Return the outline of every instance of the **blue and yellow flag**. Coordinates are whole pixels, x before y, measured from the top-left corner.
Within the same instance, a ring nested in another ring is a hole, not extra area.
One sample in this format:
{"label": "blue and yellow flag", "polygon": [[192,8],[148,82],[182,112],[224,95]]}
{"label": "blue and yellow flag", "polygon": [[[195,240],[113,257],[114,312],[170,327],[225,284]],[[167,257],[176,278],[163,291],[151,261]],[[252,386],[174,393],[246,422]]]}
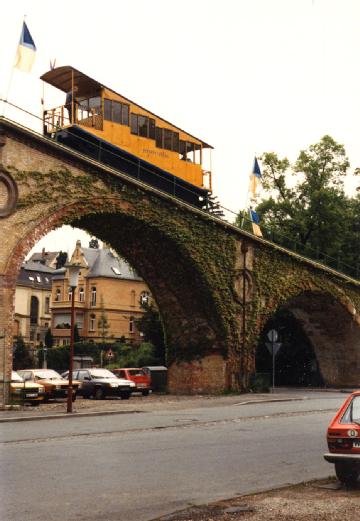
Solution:
{"label": "blue and yellow flag", "polygon": [[262,177],[261,171],[256,156],[254,159],[254,163],[252,172],[250,176],[250,183],[249,190],[252,194],[254,198],[255,197],[257,188],[261,181]]}
{"label": "blue and yellow flag", "polygon": [[258,215],[255,211],[250,208],[249,210],[250,218],[252,225],[253,232],[255,236],[261,237],[263,236],[259,225],[260,219]]}
{"label": "blue and yellow flag", "polygon": [[35,59],[36,47],[34,43],[33,39],[25,22],[24,21],[21,33],[20,40],[18,46],[15,67],[22,71],[26,72],[30,72]]}

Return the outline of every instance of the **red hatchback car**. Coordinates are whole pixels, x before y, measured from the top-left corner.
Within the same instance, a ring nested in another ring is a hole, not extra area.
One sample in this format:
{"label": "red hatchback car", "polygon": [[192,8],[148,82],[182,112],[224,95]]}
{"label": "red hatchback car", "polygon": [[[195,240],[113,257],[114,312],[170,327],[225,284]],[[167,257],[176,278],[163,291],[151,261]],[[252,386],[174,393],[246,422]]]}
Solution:
{"label": "red hatchback car", "polygon": [[139,368],[120,368],[118,369],[113,369],[112,371],[117,377],[132,381],[135,383],[136,387],[134,390],[135,391],[141,392],[143,396],[148,396],[151,389],[151,378],[147,375],[143,369]]}
{"label": "red hatchback car", "polygon": [[327,431],[327,440],[329,452],[324,454],[325,460],[335,464],[335,469],[336,475],[339,480],[347,485],[354,485],[358,478],[360,473],[360,390],[350,394],[333,419],[330,424]]}

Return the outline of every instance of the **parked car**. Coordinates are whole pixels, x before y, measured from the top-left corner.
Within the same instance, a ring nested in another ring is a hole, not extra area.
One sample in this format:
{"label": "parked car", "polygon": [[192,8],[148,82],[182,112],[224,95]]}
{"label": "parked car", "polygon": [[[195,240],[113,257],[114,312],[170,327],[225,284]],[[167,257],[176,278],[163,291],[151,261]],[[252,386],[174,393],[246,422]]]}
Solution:
{"label": "parked car", "polygon": [[[39,383],[44,386],[45,390],[44,400],[47,401],[50,399],[67,397],[69,382],[58,373],[51,369],[26,369],[18,371],[19,375],[27,382],[34,382]],[[75,401],[76,397],[76,393],[80,382],[73,381],[73,391],[72,400]]]}
{"label": "parked car", "polygon": [[327,440],[329,452],[324,454],[325,460],[335,464],[335,472],[338,479],[342,482],[348,485],[354,484],[358,479],[360,472],[360,391],[351,393],[334,417],[329,426],[327,432]]}
{"label": "parked car", "polygon": [[12,371],[11,377],[10,388],[10,400],[17,402],[28,402],[35,405],[39,405],[40,402],[44,400],[45,394],[45,390],[44,386],[38,383],[26,381],[16,372]]}
{"label": "parked car", "polygon": [[[106,369],[96,368],[89,368],[85,369],[73,370],[73,378],[77,380],[80,384],[77,393],[85,398],[104,399],[108,396],[117,396],[123,399],[129,399],[133,390],[135,389],[135,384],[127,380],[117,378],[112,372]],[[68,371],[62,375],[68,378]]]}
{"label": "parked car", "polygon": [[135,391],[141,392],[145,396],[149,395],[151,388],[151,380],[150,376],[146,374],[144,370],[140,368],[120,368],[118,369],[114,369],[113,372],[117,377],[125,379],[134,382],[135,386]]}

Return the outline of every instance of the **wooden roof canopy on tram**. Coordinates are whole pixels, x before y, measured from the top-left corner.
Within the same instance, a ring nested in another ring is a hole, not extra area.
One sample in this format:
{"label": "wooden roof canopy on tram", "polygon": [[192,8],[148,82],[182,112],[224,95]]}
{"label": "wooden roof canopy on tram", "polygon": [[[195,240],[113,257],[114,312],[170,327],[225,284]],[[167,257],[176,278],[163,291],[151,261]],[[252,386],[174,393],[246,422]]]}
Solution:
{"label": "wooden roof canopy on tram", "polygon": [[41,80],[59,89],[66,93],[71,91],[73,86],[78,86],[78,97],[88,97],[101,94],[104,89],[122,97],[126,101],[143,110],[145,110],[156,118],[186,134],[200,143],[203,148],[208,148],[213,149],[213,147],[200,139],[192,135],[180,128],[148,110],[122,95],[100,83],[74,68],[70,66],[62,66],[51,70],[41,76]]}

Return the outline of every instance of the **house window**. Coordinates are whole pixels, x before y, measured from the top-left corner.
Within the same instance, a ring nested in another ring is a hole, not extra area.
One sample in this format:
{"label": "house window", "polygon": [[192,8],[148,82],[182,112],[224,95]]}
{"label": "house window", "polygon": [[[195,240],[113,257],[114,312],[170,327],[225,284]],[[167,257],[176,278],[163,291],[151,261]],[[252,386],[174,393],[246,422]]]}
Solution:
{"label": "house window", "polygon": [[55,301],[58,302],[61,300],[61,290],[60,288],[56,288]]}
{"label": "house window", "polygon": [[84,287],[79,287],[79,301],[84,303],[85,299]]}
{"label": "house window", "polygon": [[129,319],[129,333],[134,333],[134,317],[131,316]]}
{"label": "house window", "polygon": [[33,296],[31,297],[30,306],[30,323],[33,324],[38,324],[39,312],[39,301],[37,297]]}
{"label": "house window", "polygon": [[68,290],[68,300],[71,301],[72,299],[72,287],[69,287]]}
{"label": "house window", "polygon": [[91,306],[96,306],[96,287],[92,287],[91,290]]}
{"label": "house window", "polygon": [[45,297],[45,314],[49,314],[50,312],[50,297]]}
{"label": "house window", "polygon": [[95,314],[91,314],[90,316],[89,327],[89,331],[95,331],[96,320],[96,316]]}

